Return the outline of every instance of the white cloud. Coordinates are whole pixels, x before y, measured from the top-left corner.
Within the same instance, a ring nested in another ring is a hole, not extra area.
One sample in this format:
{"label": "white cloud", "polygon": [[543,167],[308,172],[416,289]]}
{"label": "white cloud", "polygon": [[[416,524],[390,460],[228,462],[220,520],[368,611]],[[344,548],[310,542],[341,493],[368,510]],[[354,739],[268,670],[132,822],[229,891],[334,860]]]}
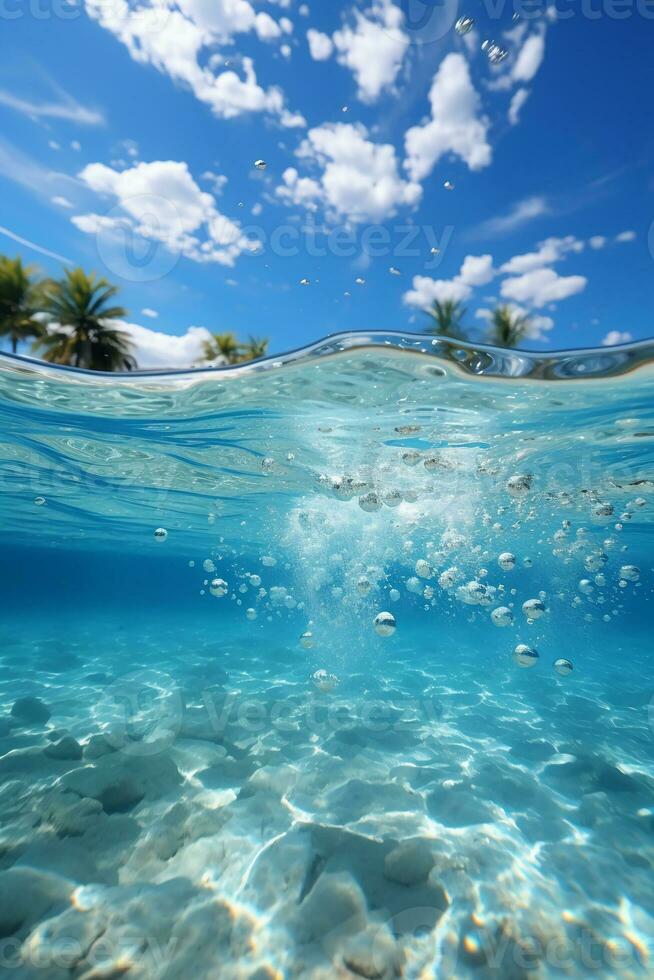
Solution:
{"label": "white cloud", "polygon": [[518,52],[515,57],[492,67],[494,76],[488,83],[488,88],[495,91],[508,91],[516,84],[523,85],[532,81],[543,63],[545,51],[545,29],[542,25],[536,32],[528,34],[528,27],[524,19],[512,30],[504,33],[504,37],[512,50]]}
{"label": "white cloud", "polygon": [[333,44],[329,36],[317,30],[310,28],[307,32],[307,39],[309,46],[311,56],[314,60],[321,61],[329,59],[333,52]]}
{"label": "white cloud", "polygon": [[421,309],[428,309],[436,301],[442,302],[450,301],[466,301],[471,294],[471,288],[456,278],[449,280],[435,280],[429,277],[417,275],[413,277],[412,288],[404,294],[403,301],[407,305]]}
{"label": "white cloud", "polygon": [[300,178],[297,168],[289,167],[282,174],[283,184],[277,187],[275,192],[278,197],[286,203],[302,206],[310,210],[316,210],[319,202],[323,199],[323,190],[319,181],[306,177]]}
{"label": "white cloud", "polygon": [[510,274],[523,274],[561,260],[569,252],[579,253],[583,250],[584,244],[573,236],[569,235],[562,238],[551,237],[540,243],[537,251],[518,255],[513,257],[501,266],[501,271]]}
{"label": "white cloud", "polygon": [[268,14],[256,14],[248,0],[180,0],[180,9],[171,9],[166,0],[154,0],[148,5],[119,0],[108,4],[102,0],[85,0],[87,13],[124,43],[134,61],[152,65],[176,82],[189,87],[197,98],[208,105],[217,116],[227,119],[248,113],[267,113],[278,118],[283,127],[305,125],[301,116],[287,112],[283,91],[275,86],[265,89],[259,85],[251,57],[243,57],[241,64],[242,75],[232,68],[215,73],[212,69],[213,59],[206,60],[205,52],[216,45],[230,42],[235,34],[254,31],[269,39],[277,27]]}
{"label": "white cloud", "polygon": [[636,232],[631,230],[627,230],[620,233],[616,236],[616,242],[622,243],[633,242],[636,238]]}
{"label": "white cloud", "polygon": [[358,97],[365,102],[373,102],[386,90],[393,86],[403,62],[410,41],[402,27],[404,17],[401,10],[388,0],[374,0],[372,7],[364,12],[354,10],[354,26],[346,25],[333,34],[333,43],[337,51],[337,61],[352,71],[358,86]]}
{"label": "white cloud", "polygon": [[549,206],[545,198],[541,196],[534,196],[515,203],[507,212],[480,223],[475,229],[474,238],[481,238],[507,234],[523,226],[533,220],[549,213]]}
{"label": "white cloud", "polygon": [[608,332],[601,342],[603,346],[610,346],[627,343],[634,339],[631,333],[627,331],[612,330]]}
{"label": "white cloud", "polygon": [[92,234],[101,230],[110,231],[124,225],[126,220],[134,232],[145,238],[162,242],[171,251],[200,262],[212,262],[232,266],[239,255],[254,248],[241,232],[240,226],[220,213],[212,196],[198,187],[184,162],[170,161],[156,161],[149,163],[140,163],[120,172],[99,163],[88,164],[78,176],[94,192],[112,197],[119,212],[116,216],[90,214],[74,216],[71,220],[81,231]]}
{"label": "white cloud", "polygon": [[177,368],[187,368],[192,366],[202,357],[204,343],[212,338],[210,332],[204,327],[190,326],[182,336],[173,336],[132,323],[117,321],[117,327],[127,334],[133,345],[132,351],[139,369]]}
{"label": "white cloud", "polygon": [[516,125],[519,121],[520,113],[530,94],[528,89],[521,88],[516,91],[512,97],[508,113],[508,118],[511,125]]}
{"label": "white cloud", "polygon": [[158,312],[150,308],[143,308],[141,311],[142,315],[146,316],[149,318],[156,318],[159,316]]}
{"label": "white cloud", "polygon": [[603,248],[607,243],[607,239],[605,236],[598,235],[592,236],[589,240],[590,247],[594,250],[599,250]]}
{"label": "white cloud", "polygon": [[545,39],[544,34],[531,34],[526,40],[519,53],[513,66],[511,74],[514,81],[524,83],[531,81],[536,75],[542,64],[545,51]]}
{"label": "white cloud", "polygon": [[462,54],[450,53],[442,62],[434,78],[429,95],[432,118],[426,124],[410,128],[405,135],[406,155],[405,165],[413,181],[422,180],[430,174],[433,168],[445,154],[452,153],[461,158],[471,170],[479,170],[489,165],[492,157],[492,151],[487,139],[489,123],[480,113],[480,99],[472,83],[467,63]]}
{"label": "white cloud", "polygon": [[466,256],[461,267],[458,278],[461,282],[473,287],[485,285],[492,280],[495,274],[493,267],[493,260],[491,254],[487,254],[479,256]]}
{"label": "white cloud", "polygon": [[516,277],[512,277],[504,280],[501,285],[501,293],[503,297],[538,308],[550,303],[554,303],[579,293],[584,290],[587,284],[587,279],[581,275],[561,276],[554,270],[550,268],[537,268]]}
{"label": "white cloud", "polygon": [[66,198],[64,196],[56,195],[51,198],[52,203],[60,207],[68,209],[73,208],[73,204]]}
{"label": "white cloud", "polygon": [[345,218],[354,222],[372,221],[378,222],[394,215],[399,207],[415,205],[421,198],[422,190],[418,184],[404,180],[400,175],[395,150],[391,144],[376,144],[368,140],[366,128],[360,124],[329,123],[310,130],[296,152],[299,158],[323,170],[317,178],[299,178],[295,168],[289,168],[283,176],[284,184],[275,192],[284,200],[297,204],[322,205],[331,219]]}
{"label": "white cloud", "polygon": [[438,280],[425,276],[414,276],[412,282],[412,288],[404,294],[403,301],[407,305],[422,309],[430,308],[434,301],[444,302],[449,300],[456,301],[465,301],[471,296],[473,288],[484,285],[491,281],[495,274],[491,255],[474,256],[470,255],[465,257],[458,274],[451,280]]}
{"label": "white cloud", "polygon": [[105,118],[101,112],[83,106],[62,90],[58,90],[59,101],[48,100],[38,101],[21,98],[5,90],[0,90],[0,103],[16,111],[35,119],[48,118],[57,119],[88,126],[99,126],[105,124]]}
{"label": "white cloud", "polygon": [[279,24],[266,12],[258,12],[255,17],[255,30],[260,40],[267,41],[279,38],[282,34],[282,30]]}

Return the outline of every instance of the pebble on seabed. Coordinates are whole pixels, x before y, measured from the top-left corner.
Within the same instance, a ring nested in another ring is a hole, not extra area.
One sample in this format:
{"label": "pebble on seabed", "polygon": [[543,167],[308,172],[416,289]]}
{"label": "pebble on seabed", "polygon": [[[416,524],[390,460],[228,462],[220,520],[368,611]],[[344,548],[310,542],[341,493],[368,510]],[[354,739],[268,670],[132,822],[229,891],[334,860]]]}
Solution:
{"label": "pebble on seabed", "polygon": [[396,621],[394,616],[390,612],[384,611],[381,612],[375,617],[373,625],[376,632],[379,636],[386,637],[390,636],[396,631]]}
{"label": "pebble on seabed", "polygon": [[312,676],[312,682],[317,689],[323,693],[328,693],[334,690],[339,683],[339,678],[335,675],[330,673],[324,669],[318,669]]}
{"label": "pebble on seabed", "polygon": [[159,527],[154,532],[154,536],[156,540],[161,541],[167,540],[168,533],[166,529]]}
{"label": "pebble on seabed", "polygon": [[227,593],[229,588],[227,582],[221,578],[214,578],[211,582],[209,588],[211,595],[215,597],[224,597]]}
{"label": "pebble on seabed", "polygon": [[573,671],[573,663],[569,660],[564,658],[560,658],[554,661],[553,666],[554,670],[561,676],[566,676]]}
{"label": "pebble on seabed", "polygon": [[525,644],[518,644],[514,650],[513,657],[518,666],[525,668],[534,667],[539,657],[537,650]]}

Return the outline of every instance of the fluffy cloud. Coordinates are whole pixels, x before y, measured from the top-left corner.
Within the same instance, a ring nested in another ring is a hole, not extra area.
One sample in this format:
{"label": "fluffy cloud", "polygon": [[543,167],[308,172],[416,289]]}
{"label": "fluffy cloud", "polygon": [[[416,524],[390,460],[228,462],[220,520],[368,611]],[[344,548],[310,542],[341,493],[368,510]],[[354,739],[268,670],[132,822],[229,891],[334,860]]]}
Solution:
{"label": "fluffy cloud", "polygon": [[487,284],[495,274],[491,255],[471,256],[465,258],[457,275],[451,280],[438,280],[425,276],[414,276],[412,282],[412,289],[406,292],[403,297],[403,301],[407,305],[421,309],[426,309],[432,306],[434,301],[445,302],[449,300],[454,301],[465,301],[470,297],[473,288]]}
{"label": "fluffy cloud", "polygon": [[526,40],[520,51],[512,68],[511,74],[513,81],[523,83],[529,82],[535,77],[543,62],[545,50],[545,39],[544,34],[531,34]]}
{"label": "fluffy cloud", "polygon": [[636,233],[631,230],[627,230],[620,233],[616,236],[616,241],[619,243],[625,243],[634,241],[636,238]]}
{"label": "fluffy cloud", "polygon": [[627,331],[612,330],[608,332],[601,342],[603,346],[610,346],[627,343],[634,339],[631,333]]}
{"label": "fluffy cloud", "polygon": [[323,190],[319,181],[305,177],[301,178],[296,168],[288,167],[282,175],[283,184],[276,188],[275,194],[287,204],[299,205],[313,211],[317,210],[319,202],[323,199]]}
{"label": "fluffy cloud", "polygon": [[239,255],[255,247],[242,233],[239,225],[221,214],[212,195],[201,190],[192,178],[186,163],[173,161],[157,161],[149,163],[138,163],[128,170],[118,171],[99,163],[88,164],[78,176],[92,191],[113,198],[116,215],[87,214],[74,216],[71,221],[82,231],[91,234],[127,227],[143,238],[162,242],[168,250],[200,262],[214,262],[231,267]]}
{"label": "fluffy cloud", "polygon": [[582,252],[585,243],[570,235],[562,238],[552,237],[540,243],[536,251],[515,256],[501,266],[501,271],[510,274],[523,274],[540,268],[546,265],[550,265],[560,260],[569,252]]}
{"label": "fluffy cloud", "polygon": [[459,280],[469,286],[474,287],[485,285],[493,279],[495,272],[491,255],[486,254],[481,256],[466,256],[462,264],[458,277]]}
{"label": "fluffy cloud", "polygon": [[204,343],[212,338],[210,332],[204,327],[190,326],[182,336],[173,336],[135,324],[118,321],[117,326],[127,334],[133,346],[132,352],[136,359],[138,368],[143,369],[176,368],[187,368],[192,366],[202,357]]}
{"label": "fluffy cloud", "polygon": [[520,112],[526,101],[529,95],[529,90],[524,88],[520,88],[513,94],[510,104],[508,114],[508,118],[511,125],[516,125],[519,121]]}
{"label": "fluffy cloud", "polygon": [[467,63],[463,55],[454,52],[445,57],[434,78],[429,95],[432,119],[424,125],[411,127],[405,135],[406,159],[405,165],[412,180],[419,181],[428,176],[441,157],[448,153],[452,153],[461,158],[471,170],[479,170],[491,164],[492,152],[488,140],[489,121],[481,114],[479,97],[472,83]]}
{"label": "fluffy cloud", "polygon": [[276,189],[277,195],[288,203],[308,205],[314,208],[320,204],[324,207],[331,220],[345,219],[354,222],[378,222],[393,216],[399,207],[415,205],[420,199],[422,191],[418,184],[404,180],[400,175],[395,150],[391,144],[376,144],[368,140],[368,134],[364,125],[334,124],[329,123],[310,130],[297,151],[297,156],[321,172],[317,178],[300,178],[295,168],[290,168],[284,173],[284,184]]}
{"label": "fluffy cloud", "polygon": [[303,118],[286,110],[283,92],[277,87],[265,89],[259,85],[251,58],[242,58],[242,75],[231,69],[215,72],[212,67],[223,63],[221,57],[206,61],[205,54],[211,47],[231,41],[235,34],[253,31],[266,40],[279,36],[283,29],[266,13],[256,13],[248,0],[182,0],[178,9],[172,9],[165,0],[154,0],[148,5],[119,0],[109,4],[101,0],[85,0],[87,13],[124,44],[135,61],[152,65],[178,83],[188,86],[199,100],[207,104],[217,116],[229,119],[246,113],[265,112],[277,117],[283,126],[305,126]]}
{"label": "fluffy cloud", "polygon": [[357,82],[359,98],[365,102],[374,102],[382,92],[393,86],[403,62],[410,41],[402,28],[404,14],[389,0],[375,0],[371,8],[363,12],[354,9],[354,22],[352,26],[347,25],[333,34],[333,43],[336,49],[338,62],[352,71]]}
{"label": "fluffy cloud", "polygon": [[553,269],[545,267],[534,269],[519,276],[507,278],[501,283],[501,293],[504,298],[538,308],[550,303],[558,302],[584,290],[587,284],[587,279],[581,275],[561,276]]}
{"label": "fluffy cloud", "polygon": [[327,35],[312,28],[307,31],[307,40],[309,45],[311,57],[315,60],[320,61],[326,60],[330,58],[333,52],[333,44],[328,35]]}

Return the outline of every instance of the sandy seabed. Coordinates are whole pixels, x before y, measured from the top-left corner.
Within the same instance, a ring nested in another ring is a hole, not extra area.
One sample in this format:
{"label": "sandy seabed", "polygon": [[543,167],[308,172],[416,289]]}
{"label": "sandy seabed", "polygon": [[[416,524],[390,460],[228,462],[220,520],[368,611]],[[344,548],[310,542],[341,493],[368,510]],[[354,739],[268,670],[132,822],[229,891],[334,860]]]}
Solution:
{"label": "sandy seabed", "polygon": [[0,842],[0,966],[15,978],[248,978],[461,978],[654,977],[649,945],[654,931],[654,859],[653,772],[654,742],[635,649],[628,675],[618,669],[564,679],[549,672],[519,671],[511,661],[480,670],[479,650],[436,651],[427,659],[399,643],[376,670],[351,671],[332,692],[316,692],[309,677],[322,663],[316,650],[220,642],[208,628],[165,624],[120,630],[109,620],[93,628],[62,631],[55,622],[25,642],[19,621],[4,625],[0,658]]}

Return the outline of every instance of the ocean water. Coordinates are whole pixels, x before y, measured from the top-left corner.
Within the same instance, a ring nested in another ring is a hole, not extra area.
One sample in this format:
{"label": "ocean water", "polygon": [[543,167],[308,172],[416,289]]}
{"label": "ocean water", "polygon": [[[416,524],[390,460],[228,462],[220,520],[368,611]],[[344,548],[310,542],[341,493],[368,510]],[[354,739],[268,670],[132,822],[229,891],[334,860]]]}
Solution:
{"label": "ocean water", "polygon": [[651,345],[544,356],[503,352],[415,336],[343,335],[286,357],[225,371],[107,376],[49,367],[7,356],[0,363],[2,511],[0,666],[0,964],[8,976],[24,978],[233,978],[239,980],[366,978],[520,978],[654,977],[654,725],[653,676],[654,380]]}

